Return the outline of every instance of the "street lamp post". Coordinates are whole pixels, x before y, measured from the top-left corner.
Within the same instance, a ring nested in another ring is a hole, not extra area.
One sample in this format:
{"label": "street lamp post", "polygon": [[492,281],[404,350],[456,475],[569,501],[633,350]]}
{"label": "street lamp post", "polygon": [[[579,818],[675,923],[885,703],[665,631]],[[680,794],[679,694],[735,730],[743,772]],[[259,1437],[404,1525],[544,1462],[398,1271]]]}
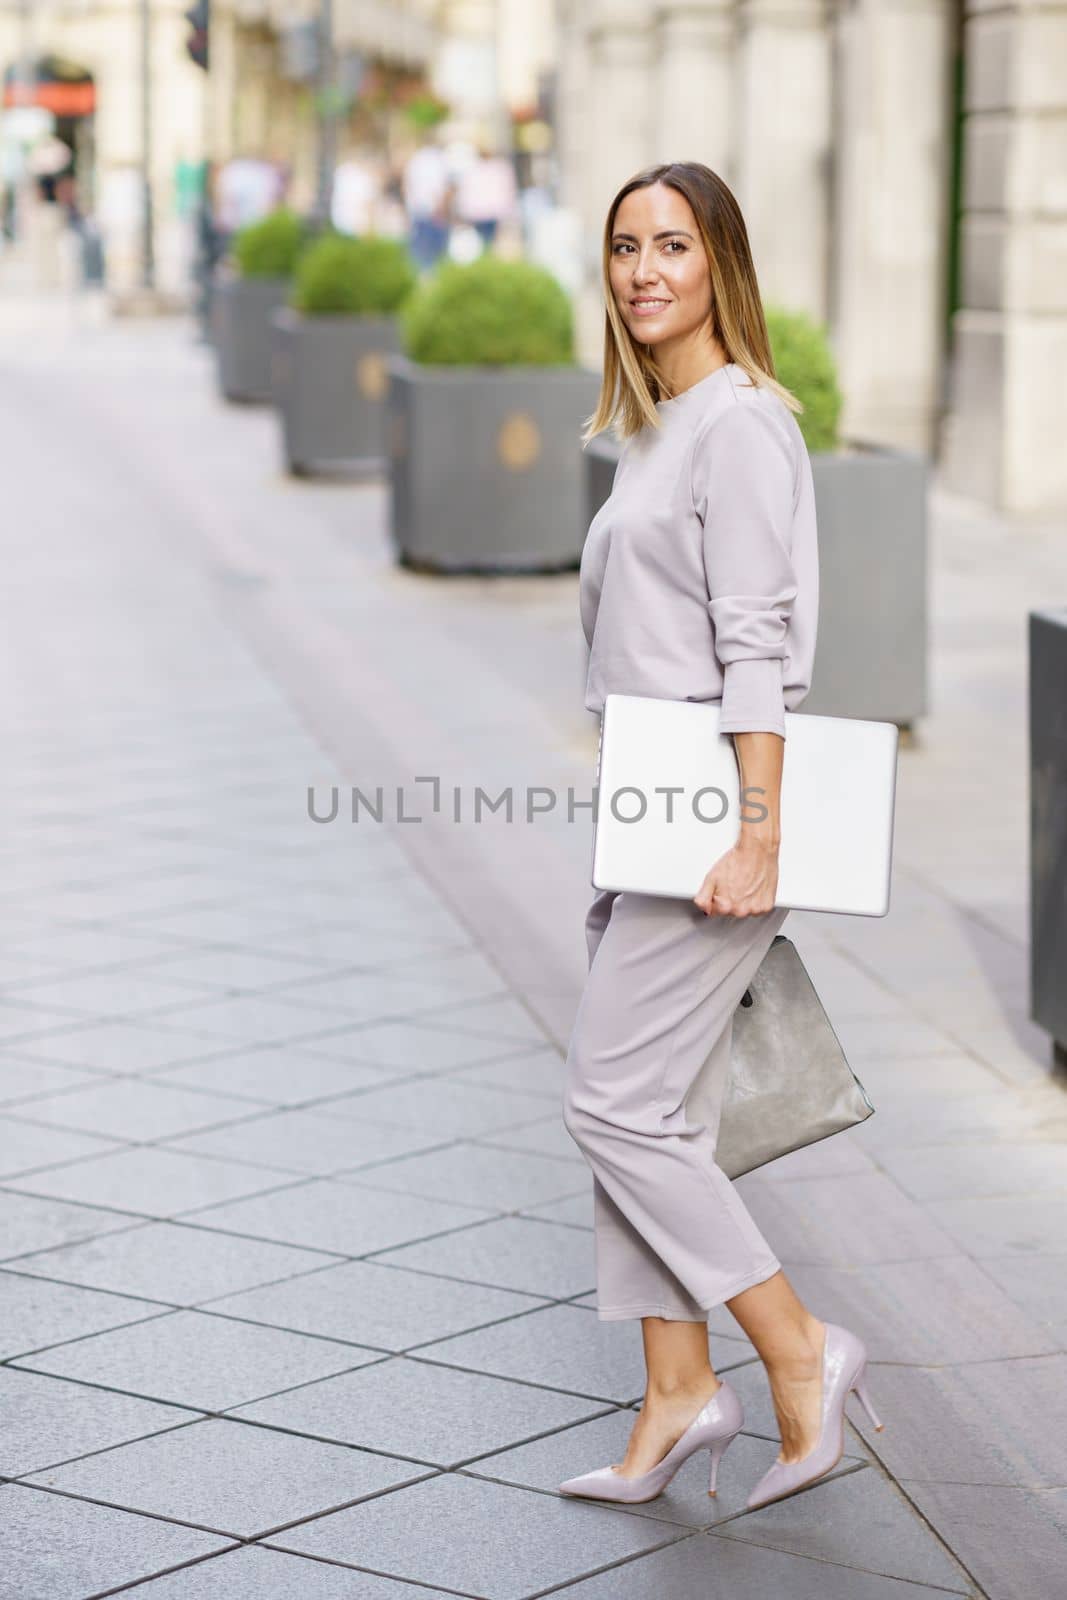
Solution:
{"label": "street lamp post", "polygon": [[153,290],[155,283],[154,228],[151,161],[152,151],[151,42],[151,23],[150,0],[140,0],[141,148],[142,186],[142,285],[145,290]]}
{"label": "street lamp post", "polygon": [[318,164],[315,215],[317,224],[324,228],[329,224],[337,148],[338,120],[333,32],[333,0],[319,0],[318,74],[317,88],[318,102]]}

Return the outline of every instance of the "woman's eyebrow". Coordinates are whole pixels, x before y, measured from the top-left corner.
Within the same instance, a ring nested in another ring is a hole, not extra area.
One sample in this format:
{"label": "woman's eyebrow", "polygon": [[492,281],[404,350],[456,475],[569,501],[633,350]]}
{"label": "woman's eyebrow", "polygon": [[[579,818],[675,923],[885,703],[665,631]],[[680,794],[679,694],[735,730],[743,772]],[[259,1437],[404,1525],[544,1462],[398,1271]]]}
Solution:
{"label": "woman's eyebrow", "polygon": [[[679,236],[691,239],[693,236],[684,229],[671,229],[660,231],[653,236],[654,241],[666,238]],[[638,243],[636,236],[629,233],[618,232],[612,235],[613,240],[627,240]]]}

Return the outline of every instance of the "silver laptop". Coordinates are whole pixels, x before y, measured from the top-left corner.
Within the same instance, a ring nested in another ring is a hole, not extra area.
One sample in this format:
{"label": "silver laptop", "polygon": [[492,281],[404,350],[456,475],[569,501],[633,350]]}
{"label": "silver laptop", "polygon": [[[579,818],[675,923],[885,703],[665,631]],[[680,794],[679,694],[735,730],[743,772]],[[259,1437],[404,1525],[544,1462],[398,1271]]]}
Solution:
{"label": "silver laptop", "polygon": [[[608,694],[601,717],[592,878],[593,887],[692,900],[709,869],[736,841],[740,830],[740,774],[732,735],[718,733],[719,704]],[[893,723],[786,712],[777,906],[881,917],[889,910],[898,733]]]}

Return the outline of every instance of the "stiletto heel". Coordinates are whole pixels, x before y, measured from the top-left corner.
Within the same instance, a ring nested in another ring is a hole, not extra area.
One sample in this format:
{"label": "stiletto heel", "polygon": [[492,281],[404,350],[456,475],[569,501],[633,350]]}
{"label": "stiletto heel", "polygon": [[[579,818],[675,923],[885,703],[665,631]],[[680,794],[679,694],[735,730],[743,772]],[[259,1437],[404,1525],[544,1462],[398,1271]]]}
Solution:
{"label": "stiletto heel", "polygon": [[857,1375],[852,1385],[852,1392],[855,1392],[876,1431],[883,1431],[884,1425],[880,1420],[872,1404],[866,1382],[866,1362],[864,1366]]}
{"label": "stiletto heel", "polygon": [[686,1459],[702,1448],[710,1449],[711,1459],[709,1495],[715,1495],[718,1464],[729,1445],[741,1430],[744,1419],[743,1407],[736,1393],[727,1382],[722,1381],[715,1394],[700,1411],[661,1461],[647,1472],[637,1477],[626,1477],[617,1472],[614,1466],[605,1467],[566,1481],[558,1487],[562,1494],[626,1503],[639,1503],[657,1498]]}
{"label": "stiletto heel", "polygon": [[729,1437],[712,1445],[710,1452],[710,1477],[708,1494],[712,1497],[717,1496],[717,1474],[719,1463],[729,1446],[738,1435],[732,1433]]}
{"label": "stiletto heel", "polygon": [[861,1340],[848,1330],[826,1322],[822,1369],[821,1432],[814,1449],[799,1461],[790,1463],[775,1461],[754,1488],[747,1502],[747,1509],[752,1510],[808,1487],[831,1471],[844,1454],[844,1427],[845,1405],[849,1393],[855,1390],[877,1431],[883,1427],[871,1404],[865,1381],[867,1351]]}

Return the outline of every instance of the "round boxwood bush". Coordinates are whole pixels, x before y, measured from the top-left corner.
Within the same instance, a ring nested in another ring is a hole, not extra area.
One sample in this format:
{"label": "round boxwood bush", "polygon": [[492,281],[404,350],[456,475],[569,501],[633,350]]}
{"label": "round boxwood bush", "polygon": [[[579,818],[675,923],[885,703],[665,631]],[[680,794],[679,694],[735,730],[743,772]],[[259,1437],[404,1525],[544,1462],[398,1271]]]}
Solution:
{"label": "round boxwood bush", "polygon": [[803,403],[804,411],[796,416],[809,452],[827,452],[834,450],[838,443],[838,425],[843,399],[837,380],[836,367],[826,328],[803,313],[768,306],[765,313],[777,380]]}
{"label": "round boxwood bush", "polygon": [[445,262],[423,280],[402,311],[402,328],[406,352],[415,362],[439,365],[566,365],[574,362],[574,334],[570,298],[549,271],[532,263],[484,255],[469,263]]}
{"label": "round boxwood bush", "polygon": [[300,217],[287,208],[279,208],[265,217],[238,230],[233,237],[231,249],[239,274],[246,278],[289,278],[306,240],[305,226]]}
{"label": "round boxwood bush", "polygon": [[390,314],[395,311],[415,287],[418,275],[406,247],[400,240],[372,235],[355,237],[334,233],[321,236],[302,253],[295,269],[292,305],[307,315],[347,314],[358,315]]}

